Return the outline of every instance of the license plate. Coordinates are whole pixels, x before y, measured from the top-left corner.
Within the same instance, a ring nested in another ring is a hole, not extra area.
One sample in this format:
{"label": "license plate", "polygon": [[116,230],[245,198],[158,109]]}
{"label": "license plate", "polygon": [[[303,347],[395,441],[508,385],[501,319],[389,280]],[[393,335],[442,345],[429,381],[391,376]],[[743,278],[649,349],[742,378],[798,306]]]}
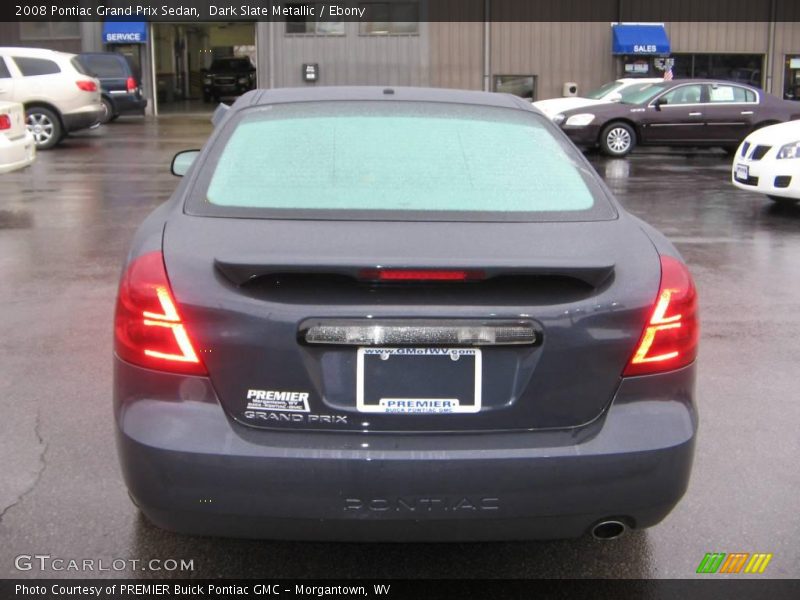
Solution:
{"label": "license plate", "polygon": [[482,356],[479,348],[373,348],[359,348],[357,356],[357,411],[369,413],[409,414],[479,413],[481,406]]}
{"label": "license plate", "polygon": [[736,179],[743,180],[747,180],[749,177],[749,169],[747,165],[736,165]]}

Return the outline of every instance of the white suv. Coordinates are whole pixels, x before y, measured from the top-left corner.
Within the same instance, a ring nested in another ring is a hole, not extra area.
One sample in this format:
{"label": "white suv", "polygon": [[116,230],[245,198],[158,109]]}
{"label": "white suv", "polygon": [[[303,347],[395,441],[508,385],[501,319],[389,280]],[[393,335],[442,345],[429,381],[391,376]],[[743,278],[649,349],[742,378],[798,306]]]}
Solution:
{"label": "white suv", "polygon": [[99,123],[102,115],[101,93],[99,81],[88,74],[75,57],[75,55],[46,49],[0,47],[0,100],[20,102],[25,106],[27,127],[34,136],[36,147],[43,150],[53,147],[70,132],[91,127]]}

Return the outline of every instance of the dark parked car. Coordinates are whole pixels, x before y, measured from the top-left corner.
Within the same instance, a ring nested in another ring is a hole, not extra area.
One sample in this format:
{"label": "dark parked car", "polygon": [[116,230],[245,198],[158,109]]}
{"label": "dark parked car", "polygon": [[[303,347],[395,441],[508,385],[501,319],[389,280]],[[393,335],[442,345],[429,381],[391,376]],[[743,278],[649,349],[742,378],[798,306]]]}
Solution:
{"label": "dark parked car", "polygon": [[256,80],[256,69],[248,57],[229,57],[215,59],[208,70],[204,71],[203,78],[203,98],[205,102],[218,101],[222,98],[231,97],[237,97],[255,88]]}
{"label": "dark parked car", "polygon": [[576,145],[591,147],[599,146],[603,152],[611,156],[625,156],[637,145],[720,146],[732,153],[749,133],[761,127],[800,118],[800,105],[779,99],[753,87],[726,81],[702,80],[676,80],[657,83],[623,93],[619,103],[569,110],[553,118]]}
{"label": "dark parked car", "polygon": [[121,54],[110,52],[101,52],[97,53],[83,53],[78,55],[78,59],[85,69],[101,82],[103,111],[101,122],[107,123],[116,119],[123,114],[143,114],[148,101],[143,97],[139,84],[139,78],[126,58]]}
{"label": "dark parked car", "polygon": [[698,334],[696,289],[681,256],[663,235],[623,209],[578,150],[528,101],[505,94],[412,88],[328,88],[250,91],[221,117],[203,149],[177,154],[172,172],[186,176],[170,200],[151,214],[136,234],[120,282],[115,323],[114,400],[119,455],[130,495],[146,516],[161,527],[187,533],[250,537],[361,540],[468,540],[595,536],[606,539],[660,522],[684,494],[690,476],[697,423],[694,394]]}

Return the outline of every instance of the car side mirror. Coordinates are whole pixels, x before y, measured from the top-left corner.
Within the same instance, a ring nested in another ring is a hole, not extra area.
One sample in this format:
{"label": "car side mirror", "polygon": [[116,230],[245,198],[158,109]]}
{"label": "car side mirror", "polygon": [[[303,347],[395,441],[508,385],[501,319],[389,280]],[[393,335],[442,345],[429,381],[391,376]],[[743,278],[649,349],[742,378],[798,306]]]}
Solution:
{"label": "car side mirror", "polygon": [[619,92],[615,92],[611,94],[610,94],[607,99],[609,102],[616,103],[620,102],[622,100],[622,96]]}
{"label": "car side mirror", "polygon": [[179,152],[172,159],[170,170],[172,174],[179,177],[183,177],[187,172],[200,152],[198,149],[192,149]]}
{"label": "car side mirror", "polygon": [[660,97],[655,101],[654,106],[657,111],[661,110],[661,106],[664,105],[668,104],[668,100],[664,97]]}

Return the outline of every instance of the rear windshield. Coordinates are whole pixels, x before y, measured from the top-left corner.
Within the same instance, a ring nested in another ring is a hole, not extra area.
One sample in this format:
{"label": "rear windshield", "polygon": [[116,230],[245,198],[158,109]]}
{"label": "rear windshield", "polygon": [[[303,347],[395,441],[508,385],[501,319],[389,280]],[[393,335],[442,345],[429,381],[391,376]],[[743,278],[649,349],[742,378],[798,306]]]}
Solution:
{"label": "rear windshield", "polygon": [[70,63],[77,72],[83,75],[92,76],[91,70],[90,72],[81,61],[79,56],[75,56],[70,59]]}
{"label": "rear windshield", "polygon": [[348,218],[471,218],[487,216],[501,220],[517,220],[611,218],[615,214],[575,149],[555,135],[542,117],[521,110],[438,103],[410,102],[345,102],[280,104],[249,109],[231,119],[199,173],[194,207],[202,213],[224,215],[247,214],[270,216]]}
{"label": "rear windshield", "polygon": [[82,55],[78,58],[90,73],[99,78],[119,78],[126,77],[128,73],[125,63],[121,61],[119,56],[109,54],[101,55]]}

